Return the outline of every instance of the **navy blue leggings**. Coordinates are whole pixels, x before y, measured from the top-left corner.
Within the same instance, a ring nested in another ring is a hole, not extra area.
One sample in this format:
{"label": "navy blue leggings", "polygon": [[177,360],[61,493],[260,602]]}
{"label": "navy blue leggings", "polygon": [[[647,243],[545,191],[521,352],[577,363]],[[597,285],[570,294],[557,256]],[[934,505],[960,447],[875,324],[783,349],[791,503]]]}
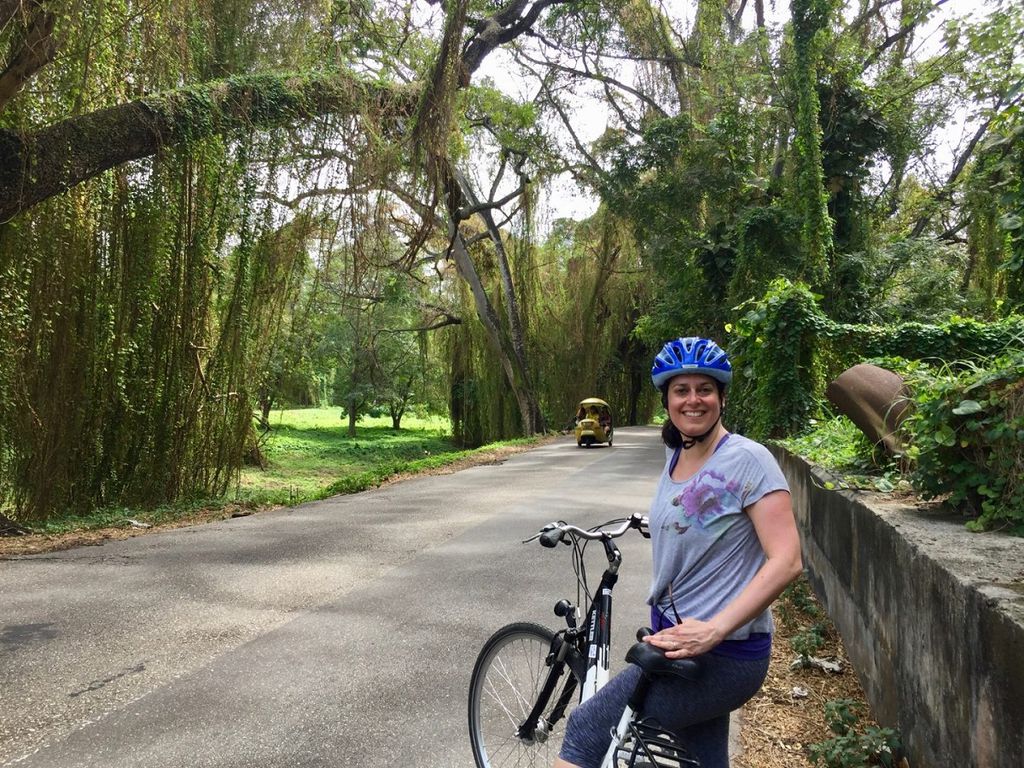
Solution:
{"label": "navy blue leggings", "polygon": [[[668,676],[656,679],[649,690],[642,715],[654,719],[662,727],[675,733],[694,754],[704,768],[728,768],[729,713],[741,706],[759,690],[767,674],[769,659],[741,660],[707,653],[702,659],[703,671],[697,682]],[[611,730],[618,722],[640,675],[639,667],[631,665],[616,676],[593,697],[574,711],[568,721],[560,758],[583,768],[598,768],[611,742]]]}

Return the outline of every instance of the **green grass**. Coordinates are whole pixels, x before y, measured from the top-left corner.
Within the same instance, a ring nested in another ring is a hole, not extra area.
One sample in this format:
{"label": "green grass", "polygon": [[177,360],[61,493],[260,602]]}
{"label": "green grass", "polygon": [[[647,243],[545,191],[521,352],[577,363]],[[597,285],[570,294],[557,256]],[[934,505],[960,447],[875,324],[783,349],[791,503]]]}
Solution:
{"label": "green grass", "polygon": [[106,508],[84,516],[52,518],[43,523],[25,525],[35,532],[54,534],[130,525],[132,521],[155,526],[191,517],[201,512],[235,506],[254,508],[276,505],[291,505],[343,493],[352,493],[374,487],[398,474],[414,473],[447,465],[467,457],[508,445],[531,444],[533,439],[510,440],[471,450],[461,450],[452,441],[447,419],[404,417],[400,431],[392,430],[390,417],[359,419],[355,437],[349,437],[347,421],[342,419],[338,408],[276,410],[270,417],[271,430],[262,447],[267,468],[246,467],[225,497],[189,500],[148,509]]}
{"label": "green grass", "polygon": [[392,430],[390,417],[373,418],[365,417],[358,422],[355,437],[349,437],[347,420],[343,421],[338,408],[318,408],[275,411],[270,418],[272,430],[262,450],[268,466],[263,470],[252,466],[243,469],[234,493],[236,499],[261,503],[280,503],[317,498],[350,488],[368,487],[419,462],[439,457],[455,460],[453,454],[465,454],[452,444],[449,422],[443,419],[404,418],[401,431]]}
{"label": "green grass", "polygon": [[858,488],[887,492],[906,487],[906,481],[902,479],[900,469],[893,460],[873,448],[869,440],[857,426],[844,415],[815,422],[811,431],[798,437],[782,439],[775,441],[792,452],[828,470],[836,476],[837,483],[828,483],[825,487]]}

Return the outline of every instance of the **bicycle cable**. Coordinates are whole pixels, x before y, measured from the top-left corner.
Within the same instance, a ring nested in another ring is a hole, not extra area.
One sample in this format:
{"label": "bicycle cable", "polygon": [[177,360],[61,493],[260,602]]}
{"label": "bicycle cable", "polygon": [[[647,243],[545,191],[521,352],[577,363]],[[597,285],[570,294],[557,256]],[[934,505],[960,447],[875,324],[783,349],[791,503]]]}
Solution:
{"label": "bicycle cable", "polygon": [[[583,604],[582,615],[587,615],[594,597],[590,591],[586,573],[585,550],[591,539],[583,539],[581,544],[577,536],[571,535],[573,546],[573,566],[577,579],[577,605],[581,604],[581,590],[587,601]],[[626,522],[631,518],[616,518],[588,528],[587,532],[597,532],[609,526]]]}

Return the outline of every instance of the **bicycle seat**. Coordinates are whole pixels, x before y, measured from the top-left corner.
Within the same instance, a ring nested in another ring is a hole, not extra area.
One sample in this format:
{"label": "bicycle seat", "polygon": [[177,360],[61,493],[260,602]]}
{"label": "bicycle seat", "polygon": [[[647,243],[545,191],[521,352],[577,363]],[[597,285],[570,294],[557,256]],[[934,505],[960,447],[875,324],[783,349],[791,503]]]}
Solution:
{"label": "bicycle seat", "polygon": [[638,642],[631,647],[626,656],[626,661],[637,665],[646,673],[652,675],[671,675],[690,680],[696,680],[700,675],[703,665],[697,660],[692,658],[678,659],[667,659],[663,650],[644,642]]}

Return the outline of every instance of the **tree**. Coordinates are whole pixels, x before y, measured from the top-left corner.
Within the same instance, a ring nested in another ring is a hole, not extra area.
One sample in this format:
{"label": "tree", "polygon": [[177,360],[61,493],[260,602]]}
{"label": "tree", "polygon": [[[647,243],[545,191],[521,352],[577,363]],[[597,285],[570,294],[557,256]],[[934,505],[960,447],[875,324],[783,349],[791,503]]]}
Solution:
{"label": "tree", "polygon": [[[1007,2],[983,20],[949,27],[945,49],[925,55],[915,48],[918,32],[944,5],[923,0],[798,1],[791,25],[768,18],[764,5],[702,0],[691,9],[636,0],[591,5],[572,0],[451,0],[416,7],[403,0],[327,4],[314,0],[224,0],[161,4],[0,1],[0,269],[0,502],[26,513],[219,492],[227,486],[250,438],[254,403],[266,409],[300,363],[316,376],[335,368],[351,416],[387,389],[399,414],[411,389],[392,363],[417,346],[443,358],[453,419],[467,442],[538,431],[559,419],[578,389],[602,389],[640,421],[651,411],[644,360],[663,337],[685,333],[725,334],[736,307],[780,276],[816,275],[830,313],[843,320],[873,311],[869,275],[917,276],[908,261],[925,253],[956,270],[973,298],[993,288],[987,311],[1014,305],[1020,293],[1018,205],[1019,9]],[[552,176],[565,171],[601,196],[602,207],[568,239],[544,238],[536,198]],[[930,128],[969,104],[981,105],[951,169],[938,173]],[[514,99],[473,77],[500,45],[534,94]],[[609,107],[607,130],[595,141],[583,134],[572,109],[587,92]],[[933,307],[919,297],[891,294],[890,312]]]}

